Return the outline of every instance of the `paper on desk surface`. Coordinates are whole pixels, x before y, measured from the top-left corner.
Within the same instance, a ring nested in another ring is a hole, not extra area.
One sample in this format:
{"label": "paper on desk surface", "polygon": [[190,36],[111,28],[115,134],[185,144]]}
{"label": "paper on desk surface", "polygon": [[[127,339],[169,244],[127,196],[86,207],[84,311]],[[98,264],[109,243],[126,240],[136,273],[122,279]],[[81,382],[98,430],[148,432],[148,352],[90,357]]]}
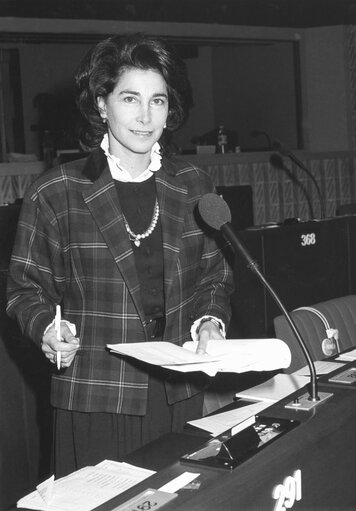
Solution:
{"label": "paper on desk surface", "polygon": [[160,486],[159,491],[167,492],[168,493],[174,493],[190,483],[197,478],[201,474],[197,473],[185,472],[178,476],[161,487]]}
{"label": "paper on desk surface", "polygon": [[[344,366],[344,364],[337,362],[325,360],[326,361],[322,360],[323,361],[314,361],[314,365],[316,372],[318,376],[321,375],[329,374],[331,372]],[[310,376],[310,370],[308,366],[307,365],[293,372],[293,375]]]}
{"label": "paper on desk surface", "polygon": [[[291,374],[278,374],[261,384],[238,392],[234,395],[236,397],[258,401],[263,401],[269,403],[274,403],[288,396],[305,386],[310,380],[310,371],[308,366],[304,366]],[[314,365],[316,370],[317,375],[327,374],[345,365],[339,362],[327,361],[314,361]]]}
{"label": "paper on desk surface", "polygon": [[256,415],[271,405],[270,403],[260,402],[255,402],[242,406],[241,406],[234,409],[204,417],[200,419],[190,421],[187,423],[209,432],[214,437],[230,429],[232,429],[239,424]]}
{"label": "paper on desk surface", "polygon": [[206,355],[197,355],[196,350],[198,345],[197,341],[186,342],[183,347],[166,342],[150,342],[106,345],[110,350],[119,354],[129,356],[148,363],[161,366],[173,370],[183,372],[201,371],[211,376],[215,376],[217,372],[233,372],[240,373],[250,371],[266,371],[285,368],[289,367],[291,360],[291,353],[286,343],[278,339],[241,339],[213,340],[209,341]]}
{"label": "paper on desk surface", "polygon": [[121,463],[109,460],[105,460],[95,466],[88,466],[55,481],[53,476],[39,485],[35,491],[24,497],[17,502],[17,507],[42,511],[89,511],[107,501],[143,480],[152,475],[154,471],[144,469],[125,463]]}
{"label": "paper on desk surface", "polygon": [[288,374],[278,374],[273,377],[262,384],[237,392],[234,397],[244,398],[242,399],[257,401],[262,401],[268,403],[274,403],[286,397],[305,386],[309,381],[309,377],[300,375]]}
{"label": "paper on desk surface", "polygon": [[356,349],[353,349],[349,351],[341,354],[335,360],[343,361],[347,362],[356,360]]}

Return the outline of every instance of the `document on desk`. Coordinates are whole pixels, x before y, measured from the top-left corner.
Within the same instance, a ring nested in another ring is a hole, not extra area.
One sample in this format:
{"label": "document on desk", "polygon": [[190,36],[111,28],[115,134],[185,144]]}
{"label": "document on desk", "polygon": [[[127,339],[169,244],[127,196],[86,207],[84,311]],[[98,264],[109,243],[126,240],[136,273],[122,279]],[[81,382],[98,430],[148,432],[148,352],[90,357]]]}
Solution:
{"label": "document on desk", "polygon": [[349,351],[341,354],[335,359],[335,360],[347,362],[356,360],[356,349],[353,349]]}
{"label": "document on desk", "polygon": [[244,423],[247,428],[249,424],[248,419],[253,418],[263,410],[270,406],[270,403],[260,402],[252,403],[228,411],[207,416],[200,419],[189,421],[188,424],[206,431],[210,433],[214,437],[215,437],[229,430],[234,434],[236,433],[239,425]]}
{"label": "document on desk", "polygon": [[308,376],[290,374],[277,374],[272,378],[261,384],[245,390],[236,393],[235,396],[241,398],[249,400],[266,402],[271,404],[284,398],[303,387],[310,381]]}
{"label": "document on desk", "polygon": [[[337,369],[342,368],[345,364],[338,362],[331,361],[325,360],[320,361],[315,361],[314,364],[317,376],[328,374]],[[293,373],[293,375],[310,376],[310,371],[308,366],[304,366]]]}
{"label": "document on desk", "polygon": [[154,471],[144,469],[125,463],[121,463],[109,460],[105,460],[97,465],[86,467],[55,481],[53,476],[42,483],[37,487],[35,491],[24,497],[17,502],[17,507],[42,511],[89,511],[109,500],[119,494],[155,473]]}
{"label": "document on desk", "polygon": [[168,369],[183,372],[201,371],[213,377],[219,372],[232,372],[241,373],[249,371],[266,371],[280,369],[289,367],[291,360],[291,353],[287,344],[283,340],[270,339],[242,339],[212,340],[208,342],[207,354],[201,355],[195,354],[198,345],[197,341],[186,342],[182,347],[166,342],[152,342],[117,344],[108,344],[107,348],[120,355],[129,356],[150,364],[158,365]]}

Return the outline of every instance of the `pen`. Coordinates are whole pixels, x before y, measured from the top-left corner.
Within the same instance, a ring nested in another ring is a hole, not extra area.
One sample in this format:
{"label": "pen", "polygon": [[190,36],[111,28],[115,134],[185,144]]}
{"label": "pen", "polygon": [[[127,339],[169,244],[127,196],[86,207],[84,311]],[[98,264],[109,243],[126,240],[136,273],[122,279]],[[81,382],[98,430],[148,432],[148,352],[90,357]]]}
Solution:
{"label": "pen", "polygon": [[[61,310],[60,305],[57,305],[56,307],[55,324],[55,328],[57,336],[57,340],[61,342],[61,334],[60,330],[61,320]],[[57,369],[60,370],[61,366],[61,351],[57,351],[56,355]]]}

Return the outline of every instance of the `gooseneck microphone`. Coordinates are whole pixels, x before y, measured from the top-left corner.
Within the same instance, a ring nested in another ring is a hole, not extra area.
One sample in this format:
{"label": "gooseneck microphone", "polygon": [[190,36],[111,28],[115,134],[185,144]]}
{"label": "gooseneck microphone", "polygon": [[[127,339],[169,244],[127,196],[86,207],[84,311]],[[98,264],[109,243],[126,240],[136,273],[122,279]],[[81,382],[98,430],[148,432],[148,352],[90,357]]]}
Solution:
{"label": "gooseneck microphone", "polygon": [[201,198],[198,205],[199,213],[206,224],[211,227],[222,232],[223,236],[230,242],[235,251],[241,253],[247,263],[247,267],[255,273],[275,301],[285,317],[291,328],[305,356],[310,373],[310,389],[308,399],[313,402],[318,402],[320,399],[318,395],[317,384],[317,379],[315,366],[309,351],[298,330],[292,318],[279,298],[260,270],[258,264],[251,256],[246,248],[236,235],[231,225],[231,213],[228,205],[221,197],[214,193],[208,193]]}
{"label": "gooseneck microphone", "polygon": [[312,201],[309,195],[308,191],[304,185],[298,178],[284,163],[283,159],[280,154],[274,153],[270,156],[270,162],[272,166],[285,172],[291,181],[297,185],[301,190],[305,197],[307,202],[311,219],[315,219],[313,206]]}
{"label": "gooseneck microphone", "polygon": [[321,211],[321,219],[326,217],[325,205],[322,193],[318,184],[314,176],[310,171],[298,157],[289,149],[282,145],[279,140],[274,140],[273,145],[274,149],[278,151],[282,156],[286,156],[293,162],[302,170],[307,174],[312,181],[316,189],[319,199]]}

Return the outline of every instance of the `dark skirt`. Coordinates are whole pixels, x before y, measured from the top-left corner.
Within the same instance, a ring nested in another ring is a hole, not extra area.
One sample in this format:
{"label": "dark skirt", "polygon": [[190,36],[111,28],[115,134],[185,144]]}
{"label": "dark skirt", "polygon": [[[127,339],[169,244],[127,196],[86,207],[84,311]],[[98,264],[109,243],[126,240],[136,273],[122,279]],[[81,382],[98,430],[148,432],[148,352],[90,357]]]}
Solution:
{"label": "dark skirt", "polygon": [[197,394],[189,399],[168,405],[163,380],[150,376],[149,385],[147,413],[143,416],[133,416],[120,414],[102,413],[87,413],[56,409],[54,411],[53,471],[57,479],[85,466],[94,465],[105,459],[109,459],[118,461],[131,452],[166,433],[183,431],[185,422],[202,417],[203,393]]}

